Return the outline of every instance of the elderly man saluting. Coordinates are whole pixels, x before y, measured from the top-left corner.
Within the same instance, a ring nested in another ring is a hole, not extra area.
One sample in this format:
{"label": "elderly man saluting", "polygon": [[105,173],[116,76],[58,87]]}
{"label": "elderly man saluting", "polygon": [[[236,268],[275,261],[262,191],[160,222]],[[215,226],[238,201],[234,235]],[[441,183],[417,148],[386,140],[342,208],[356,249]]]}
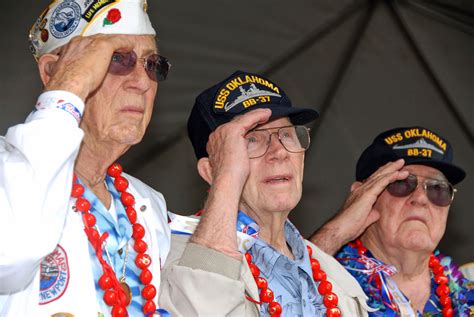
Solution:
{"label": "elderly man saluting", "polygon": [[162,195],[129,175],[122,173],[122,168],[114,162],[132,146],[140,141],[150,120],[159,80],[166,77],[170,65],[158,53],[154,30],[146,13],[147,3],[142,0],[103,1],[87,0],[56,0],[44,10],[30,32],[31,47],[38,62],[39,73],[45,87],[36,104],[36,108],[24,123],[10,128],[0,142],[0,316],[128,316],[148,315],[155,313],[160,279],[160,261],[164,262],[169,250],[170,233],[167,225],[166,206]]}
{"label": "elderly man saluting", "polygon": [[171,224],[174,233],[171,252],[163,274],[164,279],[160,303],[176,316],[342,316],[367,316],[366,297],[357,283],[336,260],[305,240],[287,218],[301,199],[305,152],[310,144],[308,128],[303,125],[315,119],[318,114],[313,110],[293,107],[290,100],[279,86],[262,76],[238,71],[198,96],[188,122],[188,132],[198,160],[198,172],[211,186],[202,216],[192,237],[182,233],[191,233],[199,220],[175,216]]}
{"label": "elderly man saluting", "polygon": [[[369,298],[369,305],[378,310],[368,315],[375,316],[474,316],[474,284],[466,280],[451,259],[439,253],[436,248],[445,232],[449,209],[456,191],[453,186],[464,179],[465,172],[453,163],[453,149],[447,140],[435,132],[423,127],[395,128],[379,134],[360,156],[356,170],[356,179],[346,205],[351,205],[325,225],[326,230],[333,230],[337,236],[355,240],[347,244],[335,256],[358,281]],[[337,249],[338,238],[328,241],[320,236],[324,234],[320,232],[312,239],[330,251]],[[349,237],[355,224],[362,234]],[[388,180],[392,175],[401,173],[402,178],[396,181]]]}

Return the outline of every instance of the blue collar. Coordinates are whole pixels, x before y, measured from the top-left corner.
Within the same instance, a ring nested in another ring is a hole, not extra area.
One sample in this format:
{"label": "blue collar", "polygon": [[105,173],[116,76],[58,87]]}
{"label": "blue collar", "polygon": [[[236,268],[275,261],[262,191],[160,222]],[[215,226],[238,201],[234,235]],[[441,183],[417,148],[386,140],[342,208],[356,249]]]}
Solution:
{"label": "blue collar", "polygon": [[[258,264],[259,269],[267,276],[271,275],[276,262],[281,257],[285,257],[288,261],[292,262],[306,272],[310,276],[312,276],[312,272],[310,262],[309,255],[306,250],[306,246],[303,238],[294,225],[288,220],[284,224],[285,238],[295,258],[294,260],[289,259],[274,248],[261,238],[258,238],[255,244],[250,250],[252,255],[256,256],[255,260]],[[270,247],[273,252],[270,253],[266,252],[262,255],[266,258],[258,259],[261,249]]]}
{"label": "blue collar", "polygon": [[[117,216],[117,221],[112,217],[108,210],[89,188],[79,179],[79,181],[84,187],[85,191],[83,197],[88,200],[91,204],[90,212],[97,218],[97,226],[101,232],[108,231],[109,235],[113,235],[117,237],[117,244],[113,245],[114,243],[108,243],[109,252],[115,253],[117,250],[122,248],[132,236],[132,228],[120,199],[120,194],[116,189],[110,176],[106,176],[106,182],[107,188],[113,198]],[[113,232],[109,231],[113,229]]]}

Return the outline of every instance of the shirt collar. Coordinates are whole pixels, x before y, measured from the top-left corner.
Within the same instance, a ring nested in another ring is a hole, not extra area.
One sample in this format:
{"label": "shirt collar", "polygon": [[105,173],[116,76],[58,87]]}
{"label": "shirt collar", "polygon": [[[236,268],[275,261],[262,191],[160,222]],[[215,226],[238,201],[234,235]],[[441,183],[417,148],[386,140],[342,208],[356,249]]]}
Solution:
{"label": "shirt collar", "polygon": [[312,276],[312,272],[308,253],[305,246],[304,240],[295,226],[288,220],[286,220],[284,228],[285,232],[285,238],[292,251],[295,258],[293,261],[279,252],[262,239],[258,238],[255,244],[250,250],[254,258],[255,263],[265,276],[269,276],[271,275],[277,261],[280,257],[284,257],[286,261],[290,262],[304,270],[308,275]]}

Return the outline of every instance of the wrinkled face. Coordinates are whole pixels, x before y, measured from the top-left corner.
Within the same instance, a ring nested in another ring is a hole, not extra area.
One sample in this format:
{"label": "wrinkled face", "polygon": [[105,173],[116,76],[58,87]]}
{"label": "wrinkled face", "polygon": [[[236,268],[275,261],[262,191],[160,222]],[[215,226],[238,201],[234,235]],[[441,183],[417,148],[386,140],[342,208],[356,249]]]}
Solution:
{"label": "wrinkled face", "polygon": [[375,234],[375,238],[379,239],[384,247],[408,249],[414,251],[425,251],[430,252],[435,249],[445,232],[449,206],[441,207],[433,204],[428,199],[421,183],[425,180],[422,177],[445,180],[445,176],[438,170],[427,166],[419,165],[408,165],[402,169],[418,176],[419,185],[415,191],[406,197],[394,197],[386,190],[380,195],[374,207],[381,215],[380,219],[373,225],[369,229]]}
{"label": "wrinkled face", "polygon": [[[301,198],[304,164],[304,153],[288,153],[279,141],[277,134],[273,134],[271,138],[271,143],[269,148],[265,155],[258,158],[250,159],[250,174],[244,187],[240,203],[240,209],[245,212],[251,210],[256,213],[265,212],[290,212],[297,204]],[[292,125],[290,120],[285,117],[267,123],[258,127],[260,129],[275,128]],[[270,132],[276,132],[276,129]]]}
{"label": "wrinkled face", "polygon": [[[132,145],[138,143],[142,139],[151,117],[158,84],[148,77],[141,61],[137,61],[134,69],[127,75],[116,75],[108,73],[102,84],[86,101],[86,106],[81,126],[85,133],[84,142],[106,142],[124,145]],[[130,38],[135,44],[134,50],[139,58],[146,57],[157,52],[154,36],[148,35],[119,35]]]}

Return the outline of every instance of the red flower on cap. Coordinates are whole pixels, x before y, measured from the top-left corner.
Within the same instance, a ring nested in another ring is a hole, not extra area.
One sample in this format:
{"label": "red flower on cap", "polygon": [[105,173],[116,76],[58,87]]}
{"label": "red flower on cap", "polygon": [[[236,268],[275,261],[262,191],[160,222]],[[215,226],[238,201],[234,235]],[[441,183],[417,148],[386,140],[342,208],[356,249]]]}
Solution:
{"label": "red flower on cap", "polygon": [[107,25],[111,25],[116,23],[117,22],[121,19],[121,13],[118,9],[114,8],[110,10],[109,10],[106,17],[103,22],[103,26]]}

